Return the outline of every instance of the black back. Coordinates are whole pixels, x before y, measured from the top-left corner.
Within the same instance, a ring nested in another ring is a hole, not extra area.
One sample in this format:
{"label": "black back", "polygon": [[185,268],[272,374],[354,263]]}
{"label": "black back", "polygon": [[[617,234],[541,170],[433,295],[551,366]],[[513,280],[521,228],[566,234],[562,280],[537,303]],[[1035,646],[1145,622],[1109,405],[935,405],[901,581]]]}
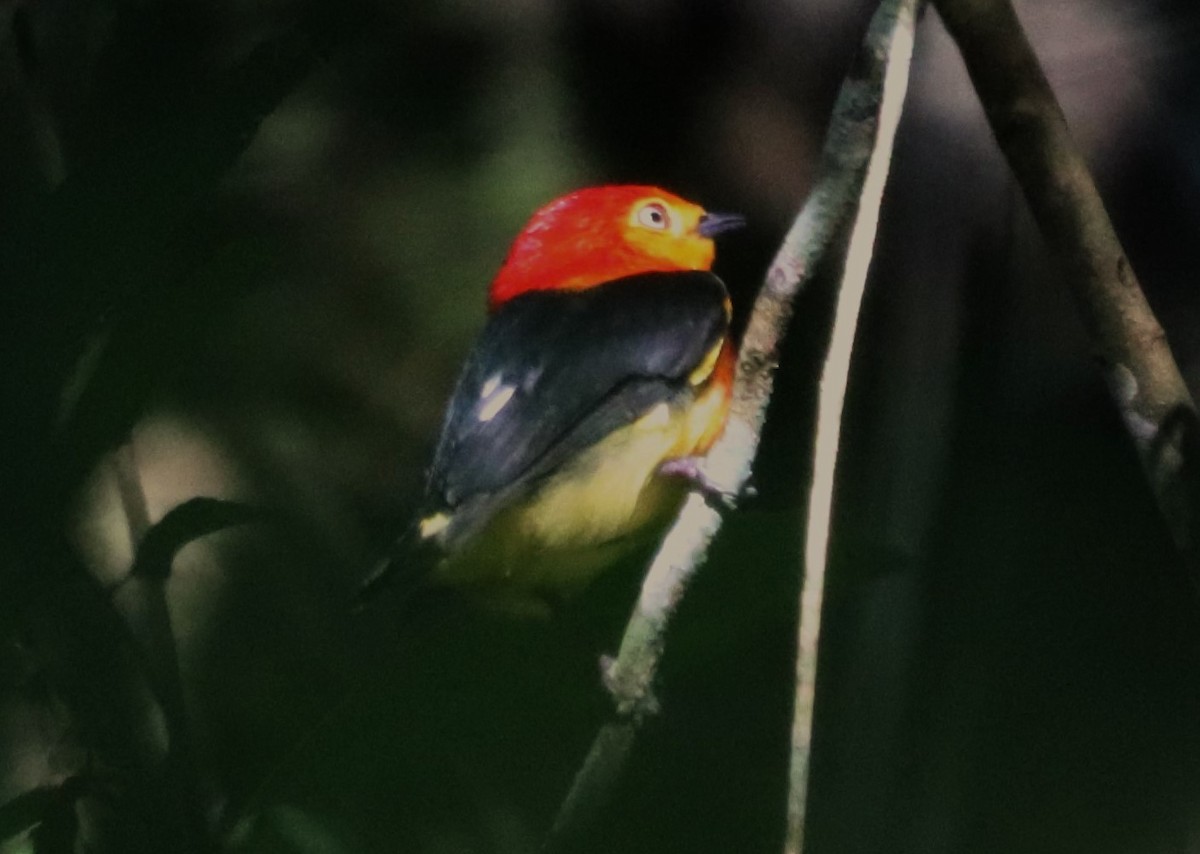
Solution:
{"label": "black back", "polygon": [[[569,458],[683,389],[691,372],[727,332],[726,290],[720,279],[707,271],[640,274],[580,291],[531,292],[508,301],[492,315],[471,352],[449,406],[429,478],[426,498],[431,509],[453,508],[475,497],[507,490],[549,474]],[[486,420],[479,418],[489,403],[495,408],[497,394],[509,399]]]}

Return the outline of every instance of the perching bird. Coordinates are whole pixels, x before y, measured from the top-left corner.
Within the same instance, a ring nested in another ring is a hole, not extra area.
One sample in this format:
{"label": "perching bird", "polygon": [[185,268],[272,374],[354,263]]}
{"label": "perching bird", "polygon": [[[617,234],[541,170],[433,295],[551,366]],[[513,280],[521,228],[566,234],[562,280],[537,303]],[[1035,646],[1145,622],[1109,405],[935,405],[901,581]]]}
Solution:
{"label": "perching bird", "polygon": [[740,215],[711,213],[673,194],[648,186],[602,186],[569,193],[538,210],[516,239],[489,291],[489,319],[467,360],[447,410],[427,484],[423,513],[395,551],[361,586],[360,601],[371,597],[391,576],[427,565],[422,582],[471,586],[491,596],[556,598],[571,594],[656,529],[679,506],[698,459],[722,432],[728,411],[735,355],[729,335],[730,303],[724,283],[711,272],[714,236],[745,224]]}

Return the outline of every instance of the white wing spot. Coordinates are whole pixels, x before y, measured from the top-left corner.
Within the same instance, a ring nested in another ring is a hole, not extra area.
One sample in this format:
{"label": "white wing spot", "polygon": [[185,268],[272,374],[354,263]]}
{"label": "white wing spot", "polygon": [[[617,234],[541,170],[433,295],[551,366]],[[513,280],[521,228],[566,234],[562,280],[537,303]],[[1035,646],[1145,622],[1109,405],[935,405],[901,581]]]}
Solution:
{"label": "white wing spot", "polygon": [[516,390],[513,386],[504,385],[494,388],[491,394],[484,396],[483,404],[478,414],[478,420],[485,423],[491,421],[504,407],[512,398]]}
{"label": "white wing spot", "polygon": [[419,526],[419,534],[422,539],[428,539],[439,534],[447,528],[451,521],[451,517],[444,513],[439,512],[421,520]]}
{"label": "white wing spot", "polygon": [[490,398],[499,386],[501,381],[501,374],[493,374],[483,385],[480,392],[480,399]]}

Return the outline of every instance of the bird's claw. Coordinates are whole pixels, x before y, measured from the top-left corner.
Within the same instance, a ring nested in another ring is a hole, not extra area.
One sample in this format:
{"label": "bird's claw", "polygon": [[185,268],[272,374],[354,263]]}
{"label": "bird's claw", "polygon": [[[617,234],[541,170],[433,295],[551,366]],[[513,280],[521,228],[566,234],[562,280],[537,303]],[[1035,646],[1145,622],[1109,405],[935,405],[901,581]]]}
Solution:
{"label": "bird's claw", "polygon": [[[732,510],[736,509],[740,495],[723,488],[708,476],[703,467],[703,458],[696,456],[687,456],[664,461],[659,467],[660,474],[684,479],[692,489],[700,493],[710,505],[716,506],[720,509]],[[748,495],[752,494],[752,490],[747,489],[744,494]]]}

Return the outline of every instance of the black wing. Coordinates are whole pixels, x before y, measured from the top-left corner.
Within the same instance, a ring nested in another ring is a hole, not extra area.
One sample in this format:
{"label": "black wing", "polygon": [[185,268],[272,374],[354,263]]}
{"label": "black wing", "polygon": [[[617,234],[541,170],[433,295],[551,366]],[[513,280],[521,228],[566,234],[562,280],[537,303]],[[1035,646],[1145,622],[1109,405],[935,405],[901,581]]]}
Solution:
{"label": "black wing", "polygon": [[469,358],[449,406],[429,479],[428,499],[433,508],[453,508],[474,496],[493,493],[547,474],[572,455],[593,444],[618,427],[636,420],[655,404],[671,397],[727,330],[726,289],[718,277],[706,272],[676,272],[638,275],[580,291],[531,292],[508,301],[489,320]]}

